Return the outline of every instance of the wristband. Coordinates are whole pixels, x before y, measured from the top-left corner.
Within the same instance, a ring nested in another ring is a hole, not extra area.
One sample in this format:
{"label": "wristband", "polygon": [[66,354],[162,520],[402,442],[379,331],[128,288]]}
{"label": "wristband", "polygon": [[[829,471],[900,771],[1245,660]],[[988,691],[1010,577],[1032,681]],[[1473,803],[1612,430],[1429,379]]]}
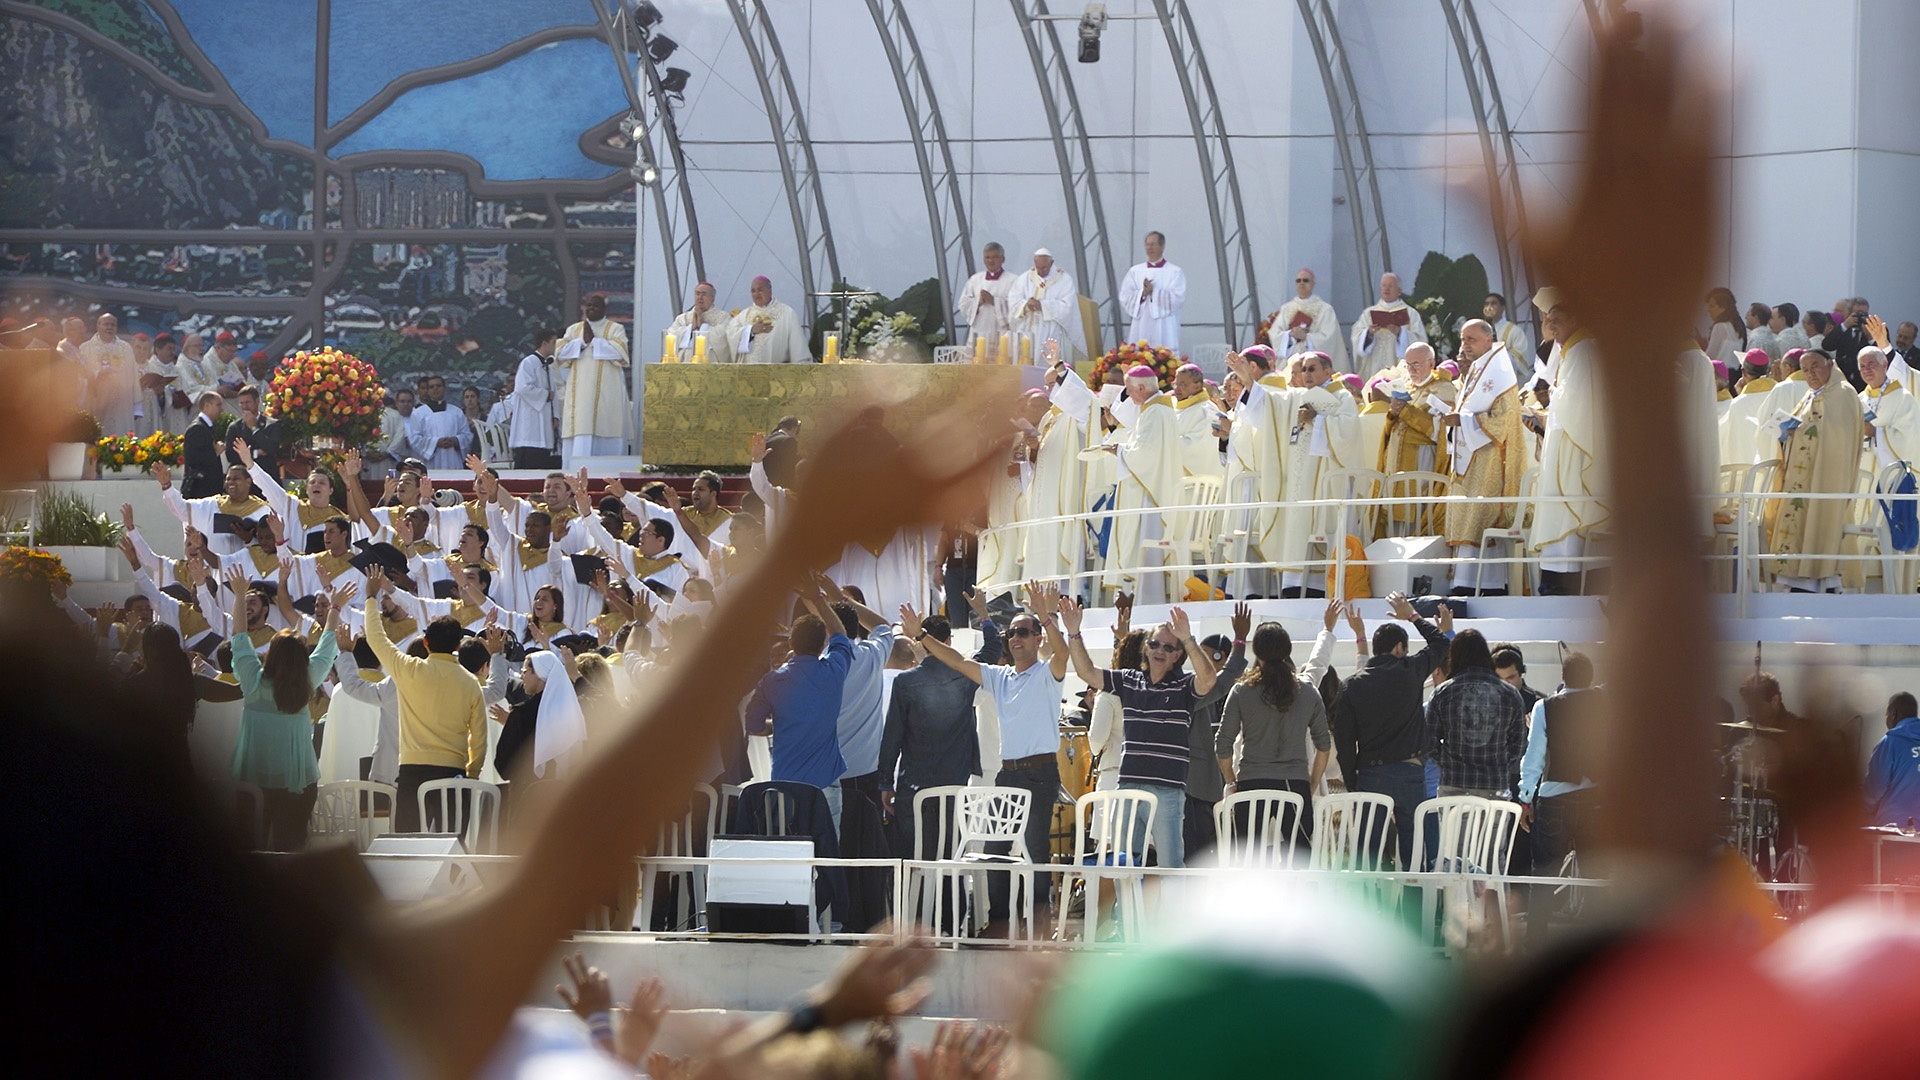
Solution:
{"label": "wristband", "polygon": [[606,1010],[589,1015],[586,1020],[591,1038],[596,1042],[613,1043],[614,1037],[611,1015]]}
{"label": "wristband", "polygon": [[1083,635],[1079,632],[1075,632],[1068,635],[1068,640],[1081,640]]}
{"label": "wristband", "polygon": [[1235,638],[1232,643],[1233,646],[1238,647],[1246,644],[1246,638]]}

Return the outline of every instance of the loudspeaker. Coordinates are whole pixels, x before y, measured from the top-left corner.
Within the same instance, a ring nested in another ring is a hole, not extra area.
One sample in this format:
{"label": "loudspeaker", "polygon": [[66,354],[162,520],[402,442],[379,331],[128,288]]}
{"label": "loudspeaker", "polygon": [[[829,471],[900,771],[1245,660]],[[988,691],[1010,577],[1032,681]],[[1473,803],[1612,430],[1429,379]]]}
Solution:
{"label": "loudspeaker", "polygon": [[[428,898],[459,894],[478,883],[470,867],[455,860],[391,859],[372,858],[363,860],[370,875],[388,899],[402,903],[417,902]],[[381,836],[373,839],[367,850],[368,855],[395,854],[456,856],[467,854],[457,834],[406,834]]]}
{"label": "loudspeaker", "polygon": [[815,853],[812,840],[717,836],[711,844],[707,886],[707,925],[711,932],[812,934],[813,867],[802,863],[767,863],[766,859],[812,859]]}

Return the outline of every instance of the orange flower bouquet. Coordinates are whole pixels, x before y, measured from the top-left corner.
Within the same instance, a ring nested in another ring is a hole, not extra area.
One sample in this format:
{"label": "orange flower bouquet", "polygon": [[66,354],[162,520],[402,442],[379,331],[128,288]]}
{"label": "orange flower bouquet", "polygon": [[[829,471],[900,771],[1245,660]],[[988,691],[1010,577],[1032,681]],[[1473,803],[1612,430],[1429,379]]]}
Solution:
{"label": "orange flower bouquet", "polygon": [[290,436],[308,441],[316,449],[342,449],[367,446],[380,436],[384,389],[373,366],[350,354],[328,346],[316,351],[300,351],[285,359],[274,371],[267,403],[268,411],[282,423]]}

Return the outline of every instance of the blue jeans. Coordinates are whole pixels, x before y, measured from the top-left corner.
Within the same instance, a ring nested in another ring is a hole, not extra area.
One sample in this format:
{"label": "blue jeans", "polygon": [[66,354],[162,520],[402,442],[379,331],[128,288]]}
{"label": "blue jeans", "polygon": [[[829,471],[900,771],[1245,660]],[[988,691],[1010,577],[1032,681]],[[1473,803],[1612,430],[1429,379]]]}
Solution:
{"label": "blue jeans", "polygon": [[[1183,830],[1185,794],[1184,789],[1171,786],[1133,782],[1122,782],[1118,787],[1123,790],[1135,790],[1148,792],[1156,796],[1158,805],[1153,817],[1151,832],[1151,842],[1157,858],[1157,864],[1162,867],[1177,868],[1184,866]],[[1136,836],[1140,835],[1140,819],[1146,812],[1143,806],[1136,814]],[[1137,863],[1144,859],[1144,852],[1137,849],[1129,853]]]}
{"label": "blue jeans", "polygon": [[1393,800],[1395,825],[1398,833],[1399,866],[1409,869],[1413,852],[1414,811],[1427,794],[1426,768],[1422,763],[1394,762],[1380,765],[1362,766],[1349,781],[1349,789],[1356,792],[1369,792],[1387,795]]}

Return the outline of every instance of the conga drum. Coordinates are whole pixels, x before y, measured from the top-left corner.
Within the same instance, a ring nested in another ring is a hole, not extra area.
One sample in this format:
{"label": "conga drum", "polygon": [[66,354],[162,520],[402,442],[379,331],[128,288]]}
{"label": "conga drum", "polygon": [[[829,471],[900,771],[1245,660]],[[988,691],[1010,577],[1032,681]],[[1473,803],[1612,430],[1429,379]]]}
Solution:
{"label": "conga drum", "polygon": [[1075,801],[1093,788],[1095,765],[1086,728],[1062,727],[1057,762],[1062,787],[1069,801],[1056,804],[1050,832],[1050,852],[1054,862],[1071,862],[1075,857],[1078,840],[1073,834]]}

